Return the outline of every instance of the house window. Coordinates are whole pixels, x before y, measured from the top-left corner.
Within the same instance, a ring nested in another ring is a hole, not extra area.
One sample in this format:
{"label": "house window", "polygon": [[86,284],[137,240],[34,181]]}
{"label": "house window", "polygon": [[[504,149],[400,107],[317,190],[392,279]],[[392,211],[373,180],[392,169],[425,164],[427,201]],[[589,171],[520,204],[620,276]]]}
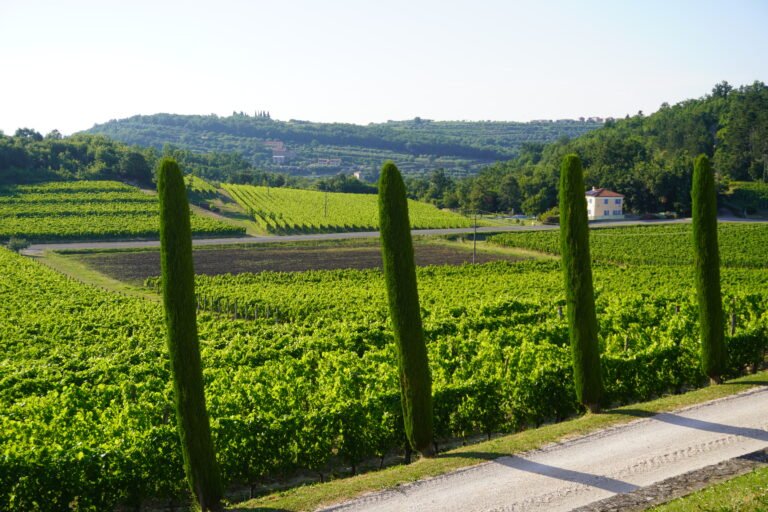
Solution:
{"label": "house window", "polygon": [[609,200],[608,199],[604,199],[604,204],[608,204]]}
{"label": "house window", "polygon": [[621,203],[621,199],[616,199],[615,202],[616,205],[620,205]]}
{"label": "house window", "polygon": [[605,216],[609,216],[610,214],[609,210],[604,210],[603,215]]}
{"label": "house window", "polygon": [[613,213],[615,215],[620,215],[622,214],[621,210],[614,210]]}

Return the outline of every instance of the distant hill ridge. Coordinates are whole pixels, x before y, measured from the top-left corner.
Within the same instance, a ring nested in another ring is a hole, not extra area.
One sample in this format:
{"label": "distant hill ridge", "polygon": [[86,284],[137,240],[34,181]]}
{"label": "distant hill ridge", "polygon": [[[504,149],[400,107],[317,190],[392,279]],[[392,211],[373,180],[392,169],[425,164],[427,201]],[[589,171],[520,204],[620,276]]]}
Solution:
{"label": "distant hill ridge", "polygon": [[122,142],[160,149],[166,144],[197,152],[237,152],[256,167],[298,174],[328,174],[342,170],[374,170],[386,159],[394,159],[407,172],[427,172],[441,167],[455,175],[475,171],[492,162],[513,158],[524,143],[544,143],[566,138],[574,138],[603,125],[603,120],[598,118],[570,120],[518,122],[478,121],[434,121],[418,118],[412,120],[360,125],[340,123],[321,123],[295,120],[277,121],[261,111],[252,116],[241,112],[228,117],[166,114],[141,115],[96,125],[85,133],[103,134]]}

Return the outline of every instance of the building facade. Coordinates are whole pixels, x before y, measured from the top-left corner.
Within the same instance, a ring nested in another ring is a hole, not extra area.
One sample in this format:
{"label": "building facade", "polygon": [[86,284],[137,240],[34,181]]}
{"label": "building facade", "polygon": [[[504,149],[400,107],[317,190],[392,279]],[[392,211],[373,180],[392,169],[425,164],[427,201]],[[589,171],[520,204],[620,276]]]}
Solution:
{"label": "building facade", "polygon": [[624,218],[623,207],[624,196],[604,188],[597,188],[593,187],[592,190],[586,192],[587,208],[589,220],[616,220]]}

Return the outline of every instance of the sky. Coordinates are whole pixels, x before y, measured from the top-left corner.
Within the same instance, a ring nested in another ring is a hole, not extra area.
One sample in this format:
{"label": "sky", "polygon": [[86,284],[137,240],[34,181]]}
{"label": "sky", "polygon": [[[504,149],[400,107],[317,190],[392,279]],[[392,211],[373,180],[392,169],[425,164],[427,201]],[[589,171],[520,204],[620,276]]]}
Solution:
{"label": "sky", "polygon": [[56,128],[66,135],[109,120],[156,112],[229,116],[233,112],[269,111],[273,119],[363,123],[419,117],[437,120],[492,120],[521,121],[599,116],[616,117],[656,111],[663,102],[674,103],[708,94],[716,83],[725,80],[735,86],[768,80],[768,0],[643,0],[568,1],[338,0],[183,0],[0,0],[0,130],[9,135],[22,126],[46,133]]}

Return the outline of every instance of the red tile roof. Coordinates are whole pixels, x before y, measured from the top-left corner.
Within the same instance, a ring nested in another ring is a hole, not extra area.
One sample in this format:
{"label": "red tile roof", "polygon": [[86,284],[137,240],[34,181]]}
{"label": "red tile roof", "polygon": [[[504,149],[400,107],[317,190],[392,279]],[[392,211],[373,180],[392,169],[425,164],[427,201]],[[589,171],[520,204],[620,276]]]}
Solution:
{"label": "red tile roof", "polygon": [[586,191],[586,196],[599,197],[625,197],[622,195],[604,188],[597,188],[593,187],[592,190]]}

